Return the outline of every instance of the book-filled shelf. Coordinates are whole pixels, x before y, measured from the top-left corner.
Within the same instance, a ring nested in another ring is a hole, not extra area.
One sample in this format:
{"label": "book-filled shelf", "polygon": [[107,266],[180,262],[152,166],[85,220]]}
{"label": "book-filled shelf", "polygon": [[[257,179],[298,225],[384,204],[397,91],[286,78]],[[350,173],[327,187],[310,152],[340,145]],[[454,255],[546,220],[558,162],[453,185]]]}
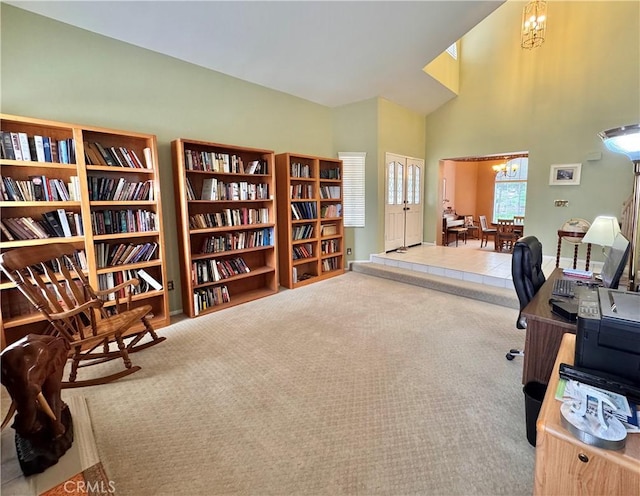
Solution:
{"label": "book-filled shelf", "polygon": [[[79,260],[94,288],[107,289],[134,276],[142,282],[135,290],[132,306],[151,304],[153,316],[150,323],[158,328],[169,324],[168,294],[166,289],[165,254],[162,225],[156,139],[153,135],[9,115],[0,114],[0,165],[2,172],[0,207],[0,250],[4,252],[16,247],[44,245],[53,242],[69,242],[77,248]],[[30,332],[41,332],[47,324],[12,284],[2,276],[0,287],[2,328],[8,343]],[[115,306],[115,302],[107,302],[106,307]]]}
{"label": "book-filled shelf", "polygon": [[278,243],[280,284],[291,289],[344,273],[342,203],[342,164],[341,160],[297,154],[284,153],[276,155],[276,175],[278,210]]}
{"label": "book-filled shelf", "polygon": [[179,139],[172,142],[175,197],[178,216],[179,241],[183,310],[186,315],[193,317],[243,303],[276,293],[278,288],[277,269],[274,167],[274,156],[272,151],[185,139]]}

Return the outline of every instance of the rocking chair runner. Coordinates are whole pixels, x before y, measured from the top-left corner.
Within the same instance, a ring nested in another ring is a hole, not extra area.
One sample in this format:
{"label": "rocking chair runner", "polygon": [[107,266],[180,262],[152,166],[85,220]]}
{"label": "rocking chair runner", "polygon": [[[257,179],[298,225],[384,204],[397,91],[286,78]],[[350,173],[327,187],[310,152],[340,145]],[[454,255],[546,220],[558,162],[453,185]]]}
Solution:
{"label": "rocking chair runner", "polygon": [[[152,307],[147,305],[132,308],[130,288],[138,284],[138,279],[133,279],[108,290],[94,290],[74,258],[75,246],[65,243],[56,243],[45,246],[16,248],[0,255],[0,267],[23,294],[50,323],[48,333],[64,337],[69,341],[72,364],[68,382],[63,382],[63,387],[79,387],[106,383],[138,371],[141,367],[132,365],[128,354],[164,341],[166,337],[158,337],[147,318]],[[122,358],[125,369],[113,374],[83,381],[76,380],[78,368],[105,362],[118,358]],[[126,293],[125,301],[116,300],[115,314],[110,315],[100,298],[124,289]],[[149,333],[151,341],[139,344],[142,338]],[[110,350],[109,344],[116,342],[118,350]],[[142,323],[142,330],[133,328],[137,323]]]}

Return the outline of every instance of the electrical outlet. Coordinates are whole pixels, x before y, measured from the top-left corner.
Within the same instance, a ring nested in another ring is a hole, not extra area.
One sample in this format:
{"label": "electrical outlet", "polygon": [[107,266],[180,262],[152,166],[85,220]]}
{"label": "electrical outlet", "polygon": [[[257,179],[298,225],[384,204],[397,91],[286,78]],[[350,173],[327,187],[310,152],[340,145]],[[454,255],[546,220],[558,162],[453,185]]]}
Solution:
{"label": "electrical outlet", "polygon": [[174,282],[172,281],[168,281],[167,286],[168,290],[170,291],[174,290]]}
{"label": "electrical outlet", "polygon": [[554,206],[559,207],[568,207],[569,203],[569,201],[567,200],[555,200],[554,202]]}
{"label": "electrical outlet", "polygon": [[347,248],[347,255],[351,255],[352,254],[352,250],[351,248]]}

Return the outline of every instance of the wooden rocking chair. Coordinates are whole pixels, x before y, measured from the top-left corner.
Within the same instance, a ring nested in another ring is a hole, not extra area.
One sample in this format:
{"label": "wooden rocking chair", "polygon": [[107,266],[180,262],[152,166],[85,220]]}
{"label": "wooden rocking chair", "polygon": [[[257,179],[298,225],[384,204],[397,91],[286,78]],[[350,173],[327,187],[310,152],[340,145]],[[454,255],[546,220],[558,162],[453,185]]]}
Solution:
{"label": "wooden rocking chair", "polygon": [[[90,286],[86,276],[74,258],[76,250],[72,244],[57,243],[43,246],[17,248],[0,255],[0,267],[29,301],[51,323],[46,333],[66,338],[70,345],[71,369],[68,382],[63,382],[63,387],[80,387],[107,383],[138,371],[141,367],[132,365],[128,354],[164,341],[166,337],[158,337],[147,318],[151,308],[150,304],[132,308],[130,288],[138,284],[138,279],[131,279],[122,284],[104,291],[97,291]],[[125,369],[113,374],[83,381],[76,380],[78,368],[122,358]],[[115,313],[110,314],[101,297],[125,289],[125,298],[116,299]],[[149,333],[151,341],[140,344],[141,339]],[[117,350],[109,348],[111,343],[117,343]]]}

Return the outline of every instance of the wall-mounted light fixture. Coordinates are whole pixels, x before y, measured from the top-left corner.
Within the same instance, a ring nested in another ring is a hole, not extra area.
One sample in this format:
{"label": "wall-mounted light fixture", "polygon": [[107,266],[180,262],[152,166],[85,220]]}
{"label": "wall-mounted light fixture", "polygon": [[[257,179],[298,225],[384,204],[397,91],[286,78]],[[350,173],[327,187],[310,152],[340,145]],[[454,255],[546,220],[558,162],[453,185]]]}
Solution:
{"label": "wall-mounted light fixture", "polygon": [[530,49],[541,46],[545,42],[545,37],[547,14],[547,2],[543,0],[532,0],[527,3],[523,10],[523,16],[521,30],[521,44],[522,48]]}

